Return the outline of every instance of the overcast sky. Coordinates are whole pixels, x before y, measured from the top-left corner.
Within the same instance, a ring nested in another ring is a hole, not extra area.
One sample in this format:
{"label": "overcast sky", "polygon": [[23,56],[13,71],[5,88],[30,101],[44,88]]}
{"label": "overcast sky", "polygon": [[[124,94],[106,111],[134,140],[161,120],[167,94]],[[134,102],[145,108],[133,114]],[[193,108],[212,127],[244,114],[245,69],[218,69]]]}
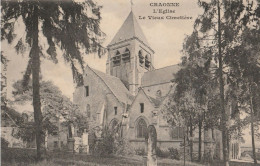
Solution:
{"label": "overcast sky", "polygon": [[[196,4],[198,0],[170,0],[166,3],[180,3],[180,7],[151,7],[149,3],[163,2],[167,1],[152,0],[154,1],[146,0],[133,0],[133,10],[144,33],[151,47],[155,52],[155,59],[154,64],[156,68],[172,65],[180,62],[181,53],[180,52],[184,38],[192,32],[193,23],[195,19],[201,11]],[[131,5],[130,0],[97,0],[98,4],[102,5],[101,14],[102,18],[101,23],[101,29],[106,35],[106,39],[103,46],[107,46],[121,26],[131,10]],[[44,80],[51,80],[62,90],[63,94],[71,98],[74,90],[74,86],[72,78],[72,74],[70,69],[69,64],[64,64],[63,59],[60,58],[59,64],[54,64],[47,60],[42,60],[41,72]],[[9,45],[4,42],[2,44],[2,49],[10,61],[8,64],[7,74],[8,80],[8,98],[11,98],[12,83],[22,78],[22,73],[25,69],[28,55],[28,51],[23,55],[17,55],[14,49],[15,40],[12,45]],[[106,55],[99,59],[97,55],[85,55],[86,62],[92,67],[101,71],[105,72],[105,64],[107,56]],[[138,20],[139,16],[152,16],[150,15],[159,16],[164,16],[168,15],[173,16],[192,16],[193,20]],[[17,34],[17,39],[25,35],[23,23],[21,21],[16,24]],[[154,14],[152,9],[168,9],[175,10],[175,14]],[[58,54],[63,54],[59,50]],[[46,41],[42,38],[42,42]]]}

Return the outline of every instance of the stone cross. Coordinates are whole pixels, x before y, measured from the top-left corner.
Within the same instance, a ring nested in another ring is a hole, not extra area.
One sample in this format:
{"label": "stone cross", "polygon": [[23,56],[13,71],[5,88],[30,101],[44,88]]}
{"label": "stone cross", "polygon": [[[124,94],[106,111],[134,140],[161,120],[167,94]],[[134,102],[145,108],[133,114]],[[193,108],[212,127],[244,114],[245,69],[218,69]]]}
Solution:
{"label": "stone cross", "polygon": [[147,132],[145,140],[146,140],[147,152],[147,159],[146,166],[157,166],[156,148],[157,146],[157,135],[156,130],[154,126],[155,125],[149,125],[148,128],[148,132]]}

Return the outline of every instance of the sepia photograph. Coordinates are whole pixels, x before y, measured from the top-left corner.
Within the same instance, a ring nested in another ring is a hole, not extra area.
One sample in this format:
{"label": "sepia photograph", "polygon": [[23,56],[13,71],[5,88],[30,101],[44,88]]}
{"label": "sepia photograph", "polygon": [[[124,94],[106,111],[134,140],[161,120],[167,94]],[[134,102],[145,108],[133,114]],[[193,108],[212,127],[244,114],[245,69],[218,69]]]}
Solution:
{"label": "sepia photograph", "polygon": [[1,0],[1,152],[0,165],[8,166],[183,166],[260,166],[260,0]]}

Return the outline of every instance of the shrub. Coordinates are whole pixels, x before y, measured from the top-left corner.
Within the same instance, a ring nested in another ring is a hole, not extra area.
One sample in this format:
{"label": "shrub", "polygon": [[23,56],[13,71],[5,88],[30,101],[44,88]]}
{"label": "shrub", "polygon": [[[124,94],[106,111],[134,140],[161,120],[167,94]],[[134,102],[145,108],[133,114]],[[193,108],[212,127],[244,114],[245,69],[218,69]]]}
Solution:
{"label": "shrub", "polygon": [[114,149],[114,138],[112,133],[107,129],[105,129],[102,134],[102,135],[101,139],[96,141],[94,149],[94,154],[97,155],[102,156],[111,155],[113,153]]}
{"label": "shrub", "polygon": [[114,154],[119,155],[125,156],[126,155],[133,155],[134,153],[132,148],[129,142],[125,138],[119,137],[117,138],[115,138],[114,143],[115,144],[114,147]]}
{"label": "shrub", "polygon": [[125,139],[119,136],[119,134],[113,132],[107,128],[105,128],[102,133],[101,138],[102,139],[95,139],[97,140],[93,141],[94,145],[92,148],[93,148],[93,154],[95,155],[102,156],[113,155],[111,154],[123,156],[135,154],[129,142]]}
{"label": "shrub", "polygon": [[180,154],[178,150],[178,149],[171,147],[172,148],[168,148],[168,149],[170,153],[171,159],[180,160]]}
{"label": "shrub", "polygon": [[[242,157],[246,156],[246,154],[249,154],[251,158],[253,158],[253,154],[252,151],[246,151],[241,154]],[[256,152],[256,159],[259,160],[260,160],[260,152]]]}
{"label": "shrub", "polygon": [[135,154],[138,155],[143,156],[147,153],[145,153],[145,149],[143,148],[138,148],[136,149],[135,150]]}
{"label": "shrub", "polygon": [[8,148],[8,146],[9,142],[5,139],[2,137],[1,138],[1,148],[6,149],[4,148]]}
{"label": "shrub", "polygon": [[161,150],[158,146],[156,149],[156,154],[158,157],[165,158],[169,158],[170,156],[170,152],[167,150]]}
{"label": "shrub", "polygon": [[1,154],[2,162],[25,162],[29,163],[30,162],[34,162],[36,157],[35,152],[34,150],[25,149],[13,148],[5,148],[7,149],[2,149]]}
{"label": "shrub", "polygon": [[214,155],[213,157],[210,151],[209,152],[205,152],[203,155],[203,161],[208,163],[212,163],[213,161],[213,159]]}

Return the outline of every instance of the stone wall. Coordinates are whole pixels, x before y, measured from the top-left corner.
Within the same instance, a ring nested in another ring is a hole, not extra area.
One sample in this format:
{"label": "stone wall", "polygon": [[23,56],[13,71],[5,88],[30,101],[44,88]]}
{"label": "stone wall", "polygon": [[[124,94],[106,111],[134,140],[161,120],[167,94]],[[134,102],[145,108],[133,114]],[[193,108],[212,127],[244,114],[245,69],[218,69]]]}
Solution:
{"label": "stone wall", "polygon": [[[79,87],[75,90],[73,99],[75,103],[79,105],[81,111],[86,112],[87,110],[87,105],[89,105],[91,114],[90,120],[96,122],[96,125],[99,126],[109,125],[112,119],[116,118],[120,121],[122,116],[121,117],[123,110],[124,112],[124,107],[107,87],[102,79],[97,76],[89,67],[86,67],[86,70],[84,76],[84,86]],[[85,96],[85,86],[89,86],[89,96]],[[117,107],[117,115],[115,115],[114,107]]]}

